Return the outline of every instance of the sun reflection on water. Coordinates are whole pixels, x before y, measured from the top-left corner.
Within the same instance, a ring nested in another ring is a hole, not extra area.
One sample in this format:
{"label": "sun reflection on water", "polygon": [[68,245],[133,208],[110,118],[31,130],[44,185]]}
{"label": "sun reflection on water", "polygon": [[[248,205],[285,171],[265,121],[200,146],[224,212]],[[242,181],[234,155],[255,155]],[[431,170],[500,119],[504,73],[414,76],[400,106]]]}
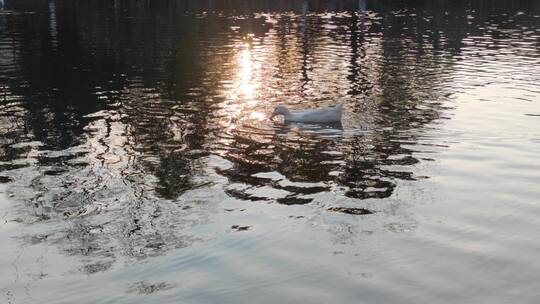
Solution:
{"label": "sun reflection on water", "polygon": [[254,34],[247,34],[236,46],[235,54],[233,60],[234,64],[233,67],[231,85],[224,87],[226,99],[223,109],[230,123],[227,127],[229,131],[237,128],[238,122],[246,119],[253,120],[262,120],[266,118],[265,114],[257,110],[260,100],[260,87],[261,89],[260,75],[262,65],[254,58],[253,45]]}
{"label": "sun reflection on water", "polygon": [[241,52],[240,59],[240,69],[238,75],[238,90],[241,95],[247,100],[250,105],[257,103],[253,99],[258,88],[258,83],[253,80],[253,72],[255,64],[253,60],[250,48],[250,46],[247,42],[243,47],[244,48]]}

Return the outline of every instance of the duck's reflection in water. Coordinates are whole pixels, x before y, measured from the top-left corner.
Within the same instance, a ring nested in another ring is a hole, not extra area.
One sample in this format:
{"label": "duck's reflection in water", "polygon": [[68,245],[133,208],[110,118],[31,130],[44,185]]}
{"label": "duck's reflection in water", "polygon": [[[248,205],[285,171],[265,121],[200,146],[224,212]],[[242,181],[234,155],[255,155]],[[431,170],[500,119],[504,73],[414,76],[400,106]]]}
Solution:
{"label": "duck's reflection in water", "polygon": [[344,128],[341,122],[320,124],[313,124],[290,122],[285,122],[280,124],[275,124],[275,131],[276,135],[282,136],[287,135],[292,132],[309,134],[313,134],[323,136],[339,136],[343,135]]}

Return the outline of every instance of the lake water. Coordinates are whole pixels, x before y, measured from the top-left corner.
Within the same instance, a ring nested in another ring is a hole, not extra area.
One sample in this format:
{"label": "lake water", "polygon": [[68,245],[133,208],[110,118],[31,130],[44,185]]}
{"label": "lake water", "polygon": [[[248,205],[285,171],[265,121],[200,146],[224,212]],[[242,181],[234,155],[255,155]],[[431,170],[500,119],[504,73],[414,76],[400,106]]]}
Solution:
{"label": "lake water", "polygon": [[[540,296],[540,2],[536,1],[400,1],[268,1],[27,1],[1,0],[0,13],[0,303],[538,303]],[[283,103],[297,110],[331,105],[343,101],[345,110],[341,125],[286,124],[268,119],[274,106]]]}

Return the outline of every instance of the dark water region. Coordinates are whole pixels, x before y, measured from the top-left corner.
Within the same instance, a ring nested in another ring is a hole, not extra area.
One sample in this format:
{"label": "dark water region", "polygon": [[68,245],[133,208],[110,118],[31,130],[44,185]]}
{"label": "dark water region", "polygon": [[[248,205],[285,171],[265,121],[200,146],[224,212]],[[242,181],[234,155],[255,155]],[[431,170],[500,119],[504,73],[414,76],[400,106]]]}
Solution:
{"label": "dark water region", "polygon": [[[540,2],[534,1],[102,1],[0,1],[0,257],[0,303],[329,303],[536,303],[540,290],[538,229],[540,186]],[[277,103],[300,109],[333,105],[341,100],[346,109],[340,125],[285,124],[268,118]]]}

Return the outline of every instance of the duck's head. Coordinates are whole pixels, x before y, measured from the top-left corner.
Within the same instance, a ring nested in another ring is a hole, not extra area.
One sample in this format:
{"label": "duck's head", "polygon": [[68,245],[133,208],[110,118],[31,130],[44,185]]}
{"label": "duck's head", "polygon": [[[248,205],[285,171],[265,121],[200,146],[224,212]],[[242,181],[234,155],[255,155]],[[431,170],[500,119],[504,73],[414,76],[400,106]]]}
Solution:
{"label": "duck's head", "polygon": [[279,115],[286,115],[290,114],[290,111],[283,105],[280,105],[276,106],[270,118],[271,119],[276,116]]}

